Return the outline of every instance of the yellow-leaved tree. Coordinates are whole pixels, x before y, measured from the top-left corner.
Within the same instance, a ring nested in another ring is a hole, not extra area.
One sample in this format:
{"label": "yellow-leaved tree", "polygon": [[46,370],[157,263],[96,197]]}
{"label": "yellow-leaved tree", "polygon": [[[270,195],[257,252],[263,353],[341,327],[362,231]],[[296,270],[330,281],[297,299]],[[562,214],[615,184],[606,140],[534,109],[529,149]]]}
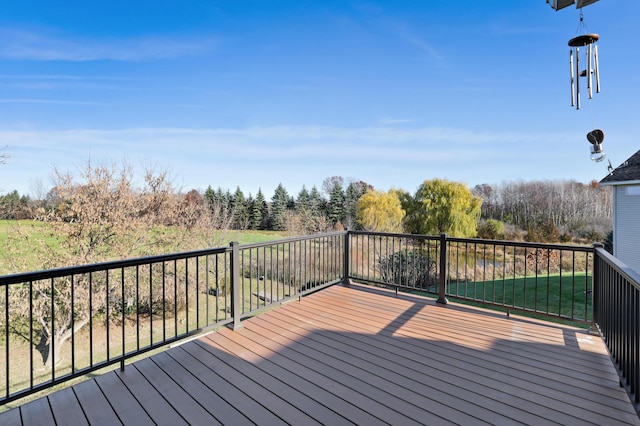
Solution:
{"label": "yellow-leaved tree", "polygon": [[405,210],[408,212],[406,221],[407,231],[412,233],[436,235],[442,233],[446,233],[451,236],[468,238],[477,236],[477,225],[481,212],[482,200],[472,194],[469,188],[463,183],[449,181],[445,179],[425,180],[418,188],[414,197],[403,197]]}
{"label": "yellow-leaved tree", "polygon": [[402,207],[397,191],[392,189],[387,192],[379,192],[374,190],[370,190],[360,197],[357,203],[357,222],[364,230],[378,232],[402,232],[402,221],[405,216],[405,212]]}

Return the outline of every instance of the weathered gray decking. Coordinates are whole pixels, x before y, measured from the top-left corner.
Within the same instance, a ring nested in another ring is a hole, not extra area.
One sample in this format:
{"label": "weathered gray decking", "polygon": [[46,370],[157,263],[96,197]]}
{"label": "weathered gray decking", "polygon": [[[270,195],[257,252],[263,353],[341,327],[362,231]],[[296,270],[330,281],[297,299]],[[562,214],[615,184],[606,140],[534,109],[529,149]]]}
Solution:
{"label": "weathered gray decking", "polygon": [[457,305],[438,306],[430,299],[357,285],[335,286],[245,321],[243,329],[234,332],[226,328],[126,367],[125,372],[115,371],[52,394],[0,415],[1,425],[92,424],[286,424],[303,425],[318,424],[465,424],[595,424],[599,425],[636,424],[640,422],[619,381],[602,341],[579,329]]}

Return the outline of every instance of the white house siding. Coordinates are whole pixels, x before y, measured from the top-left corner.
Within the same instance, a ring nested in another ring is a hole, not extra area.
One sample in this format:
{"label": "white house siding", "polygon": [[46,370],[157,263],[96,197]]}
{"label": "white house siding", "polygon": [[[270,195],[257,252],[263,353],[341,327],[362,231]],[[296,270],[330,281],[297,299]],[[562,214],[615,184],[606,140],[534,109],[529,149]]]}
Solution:
{"label": "white house siding", "polygon": [[[639,272],[640,272],[640,195],[629,195],[629,193],[638,194],[638,188],[640,185],[621,185],[615,186],[614,197],[614,225],[615,229],[614,234],[614,254],[617,258],[628,266]],[[626,190],[631,187],[631,191]]]}

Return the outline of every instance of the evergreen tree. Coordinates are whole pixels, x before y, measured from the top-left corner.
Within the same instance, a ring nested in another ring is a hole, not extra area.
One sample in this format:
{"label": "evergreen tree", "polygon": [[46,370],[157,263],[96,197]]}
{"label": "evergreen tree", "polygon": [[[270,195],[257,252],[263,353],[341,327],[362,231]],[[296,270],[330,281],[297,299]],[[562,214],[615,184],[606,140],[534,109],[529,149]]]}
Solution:
{"label": "evergreen tree", "polygon": [[206,190],[204,196],[206,204],[210,207],[214,205],[215,203],[216,198],[216,194],[211,185],[209,185]]}
{"label": "evergreen tree", "polygon": [[221,198],[223,203],[226,207],[226,212],[230,214],[232,214],[233,210],[233,196],[230,191],[230,190],[226,189],[228,190],[223,194]]}
{"label": "evergreen tree", "polygon": [[246,225],[245,229],[251,229],[252,223],[253,207],[254,209],[255,200],[251,193],[249,193],[245,200],[245,205],[247,217],[246,221]]}
{"label": "evergreen tree", "polygon": [[335,225],[339,222],[344,222],[345,212],[344,206],[345,202],[345,197],[343,192],[342,187],[339,183],[336,183],[333,188],[331,192],[327,210],[327,217],[332,224]]}
{"label": "evergreen tree", "polygon": [[255,230],[264,229],[264,222],[266,218],[268,213],[265,199],[263,194],[260,188],[259,189],[256,198],[252,201],[250,215],[250,219],[249,228]]}
{"label": "evergreen tree", "polygon": [[259,190],[259,194],[262,200],[261,207],[262,215],[262,219],[260,229],[268,229],[269,227],[269,213],[270,215],[269,205],[261,191],[262,190]]}
{"label": "evergreen tree", "polygon": [[3,196],[0,196],[0,218],[5,219],[17,219],[18,217],[17,213],[21,206],[28,204],[28,197],[23,196],[21,199],[18,191],[15,190]]}
{"label": "evergreen tree", "polygon": [[316,186],[313,186],[310,192],[309,197],[310,200],[309,203],[311,215],[314,217],[322,217],[325,213],[325,201],[322,197]]}
{"label": "evergreen tree", "polygon": [[297,213],[307,212],[310,208],[310,204],[311,200],[310,195],[305,186],[304,185],[299,193],[295,203],[295,209]]}
{"label": "evergreen tree", "polygon": [[343,225],[348,229],[353,229],[355,228],[357,212],[357,204],[359,199],[362,195],[355,184],[350,183],[347,188],[345,193],[344,206],[344,218]]}
{"label": "evergreen tree", "polygon": [[278,231],[286,230],[286,216],[289,199],[288,193],[281,183],[280,183],[276,189],[272,198],[271,213],[269,222],[270,224],[270,229]]}
{"label": "evergreen tree", "polygon": [[240,230],[247,228],[249,220],[249,209],[244,195],[239,186],[238,186],[236,190],[231,199],[231,203],[233,215],[233,228]]}
{"label": "evergreen tree", "polygon": [[209,191],[210,187],[205,193],[205,197],[210,204],[212,211],[217,211],[221,214],[226,216],[228,212],[232,211],[231,201],[232,197],[229,191],[223,192],[222,188],[218,187],[215,191]]}
{"label": "evergreen tree", "polygon": [[299,219],[305,234],[306,233],[312,233],[314,217],[311,211],[311,202],[310,195],[305,186],[303,186],[297,197],[295,204],[295,211]]}

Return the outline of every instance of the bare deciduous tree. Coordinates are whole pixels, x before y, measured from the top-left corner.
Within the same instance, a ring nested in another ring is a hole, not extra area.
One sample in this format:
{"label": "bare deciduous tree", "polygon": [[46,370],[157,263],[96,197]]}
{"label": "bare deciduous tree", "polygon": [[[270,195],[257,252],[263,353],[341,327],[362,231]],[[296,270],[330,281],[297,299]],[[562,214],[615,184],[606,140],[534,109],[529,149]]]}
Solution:
{"label": "bare deciduous tree", "polygon": [[[57,202],[47,218],[61,244],[61,250],[42,242],[39,247],[42,269],[91,263],[102,261],[179,251],[192,246],[197,239],[211,246],[214,242],[214,234],[229,224],[232,216],[218,217],[215,206],[207,206],[197,192],[182,195],[174,188],[166,171],[146,170],[143,188],[135,188],[131,170],[128,166],[106,165],[97,166],[87,163],[76,176],[56,170],[55,195]],[[30,321],[40,334],[40,341],[35,345],[42,355],[44,366],[51,367],[54,359],[60,361],[60,349],[73,333],[79,330],[96,314],[114,315],[127,308],[124,304],[135,283],[129,276],[121,278],[127,285],[122,295],[122,288],[112,284],[106,273],[89,276],[78,275],[13,287],[11,291],[11,309],[16,318],[15,327]],[[164,301],[152,300],[150,295],[139,294],[148,312],[152,312],[155,305]],[[107,313],[104,308],[108,302],[110,307]]]}
{"label": "bare deciduous tree", "polygon": [[477,185],[474,189],[474,193],[483,199],[483,217],[490,219],[496,219],[528,230],[544,226],[552,225],[557,228],[565,230],[574,234],[579,234],[586,229],[601,228],[604,236],[608,227],[603,225],[611,222],[612,208],[612,193],[609,187],[600,187],[596,181],[586,184],[570,180],[563,181],[557,180],[546,181],[518,181],[504,182],[493,187],[487,184]]}

